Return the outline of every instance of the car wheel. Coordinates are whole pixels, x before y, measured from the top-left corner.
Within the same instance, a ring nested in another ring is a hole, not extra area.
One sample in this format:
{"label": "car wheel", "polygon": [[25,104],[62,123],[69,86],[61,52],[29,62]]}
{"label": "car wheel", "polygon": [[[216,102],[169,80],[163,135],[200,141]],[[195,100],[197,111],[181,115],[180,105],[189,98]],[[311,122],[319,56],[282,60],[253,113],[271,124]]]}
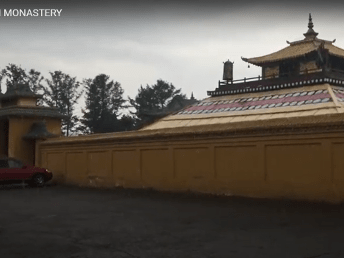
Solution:
{"label": "car wheel", "polygon": [[45,181],[45,179],[43,175],[42,174],[38,174],[36,175],[32,178],[32,180],[33,184],[38,187],[40,187],[44,185]]}

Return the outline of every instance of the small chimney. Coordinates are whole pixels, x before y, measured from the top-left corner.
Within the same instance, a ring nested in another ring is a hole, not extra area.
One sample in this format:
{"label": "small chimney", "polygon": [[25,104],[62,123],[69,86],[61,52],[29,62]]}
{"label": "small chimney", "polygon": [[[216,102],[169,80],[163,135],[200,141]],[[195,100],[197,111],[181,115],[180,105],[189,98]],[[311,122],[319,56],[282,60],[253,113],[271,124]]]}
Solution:
{"label": "small chimney", "polygon": [[223,76],[223,80],[226,80],[228,83],[228,81],[232,81],[233,79],[233,66],[234,62],[230,62],[228,59],[228,61],[224,62],[224,69]]}

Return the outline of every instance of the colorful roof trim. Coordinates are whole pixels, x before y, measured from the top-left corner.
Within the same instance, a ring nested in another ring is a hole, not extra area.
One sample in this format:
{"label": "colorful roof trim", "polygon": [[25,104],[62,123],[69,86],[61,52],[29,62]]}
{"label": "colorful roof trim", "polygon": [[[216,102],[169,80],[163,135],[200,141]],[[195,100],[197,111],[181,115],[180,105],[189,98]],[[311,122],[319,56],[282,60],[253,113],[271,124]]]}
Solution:
{"label": "colorful roof trim", "polygon": [[265,96],[261,97],[241,98],[224,101],[206,102],[201,102],[178,113],[179,114],[198,114],[203,113],[226,112],[243,111],[247,110],[260,109],[273,108],[291,106],[297,106],[314,104],[321,103],[325,103],[331,101],[331,96],[327,90],[320,90],[316,91],[312,90],[313,91],[305,91],[286,94],[278,94]]}
{"label": "colorful roof trim", "polygon": [[338,101],[343,102],[344,102],[344,89],[333,89],[333,91]]}
{"label": "colorful roof trim", "polygon": [[330,117],[344,114],[344,88],[327,84],[320,84],[322,85],[307,86],[307,88],[294,88],[282,89],[271,92],[264,92],[248,93],[244,95],[231,95],[211,97],[186,108],[175,114],[164,118],[156,122],[141,129],[141,131],[184,128],[192,127],[195,132],[204,130],[210,125],[224,127],[231,130],[242,128],[268,127],[272,125],[287,126],[293,124],[313,123],[327,121],[333,119]]}

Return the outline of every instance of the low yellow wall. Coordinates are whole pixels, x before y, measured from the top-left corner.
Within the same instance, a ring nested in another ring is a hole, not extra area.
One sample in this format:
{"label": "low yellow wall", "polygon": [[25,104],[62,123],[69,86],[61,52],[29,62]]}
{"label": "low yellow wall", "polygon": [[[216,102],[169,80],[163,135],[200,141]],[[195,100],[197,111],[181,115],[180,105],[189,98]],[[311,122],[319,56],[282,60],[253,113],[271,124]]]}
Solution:
{"label": "low yellow wall", "polygon": [[32,141],[23,140],[23,136],[28,133],[34,120],[31,118],[18,118],[14,117],[9,119],[9,136],[8,145],[8,156],[17,158],[29,164],[34,164],[34,142]]}
{"label": "low yellow wall", "polygon": [[165,138],[130,140],[130,139],[119,141],[115,139],[104,140],[84,141],[87,137],[76,138],[70,142],[62,140],[47,141],[37,144],[37,165],[48,168],[54,172],[54,180],[62,182],[86,186],[139,188],[144,187],[172,191],[192,191],[241,196],[268,198],[281,198],[311,200],[339,203],[344,200],[344,133],[313,134],[256,136],[239,137],[205,136],[197,139],[183,138]]}
{"label": "low yellow wall", "polygon": [[[30,130],[33,123],[42,120],[37,118],[31,117],[24,117],[20,118],[16,117],[9,117],[9,125],[8,156],[17,158],[23,161],[28,164],[35,164],[35,144],[33,140],[28,140],[22,139]],[[54,134],[61,135],[61,120],[54,118],[45,118],[47,130]]]}

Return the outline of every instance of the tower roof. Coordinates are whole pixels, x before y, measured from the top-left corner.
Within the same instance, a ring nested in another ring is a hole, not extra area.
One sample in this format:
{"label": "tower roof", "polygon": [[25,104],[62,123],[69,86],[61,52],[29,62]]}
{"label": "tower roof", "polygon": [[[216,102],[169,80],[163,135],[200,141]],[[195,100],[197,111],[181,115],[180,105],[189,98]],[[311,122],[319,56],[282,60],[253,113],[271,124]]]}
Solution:
{"label": "tower roof", "polygon": [[344,58],[344,49],[342,49],[333,45],[336,40],[330,41],[316,38],[318,34],[313,29],[314,26],[312,20],[310,13],[308,27],[308,31],[302,35],[306,37],[302,40],[292,42],[288,42],[289,46],[270,54],[258,57],[250,58],[242,58],[242,60],[255,65],[259,66],[263,66],[266,64],[280,61],[288,59],[298,58],[312,52],[317,51],[321,48],[328,50],[329,54],[343,58]]}
{"label": "tower roof", "polygon": [[[37,99],[42,97],[42,95],[33,93],[30,88],[28,84],[19,84],[16,83],[12,86],[8,87],[5,94],[0,94],[1,107],[0,110],[0,117],[16,116],[25,117],[43,117],[64,118],[67,116],[60,114],[59,110],[55,107],[51,107],[37,106],[36,101]],[[18,104],[18,102],[11,103],[13,99],[14,101],[22,98],[30,98],[30,102],[24,102],[24,104]]]}
{"label": "tower roof", "polygon": [[28,84],[18,84],[16,83],[12,86],[7,88],[7,90],[5,94],[0,95],[0,100],[10,99],[24,97],[37,98],[41,97],[41,95],[33,93],[30,88]]}

